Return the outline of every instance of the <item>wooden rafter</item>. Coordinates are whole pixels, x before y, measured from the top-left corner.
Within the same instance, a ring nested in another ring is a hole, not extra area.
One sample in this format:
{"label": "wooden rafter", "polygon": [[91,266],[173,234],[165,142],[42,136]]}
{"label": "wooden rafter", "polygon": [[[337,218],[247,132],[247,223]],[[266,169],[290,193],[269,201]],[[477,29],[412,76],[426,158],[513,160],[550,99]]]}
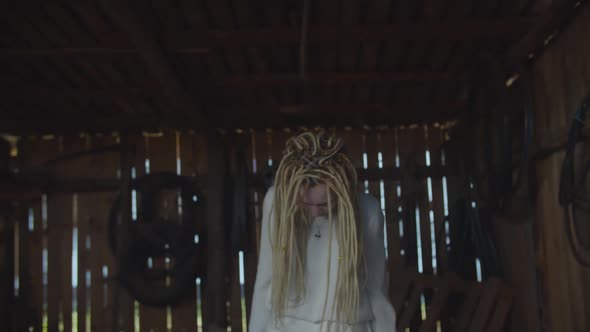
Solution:
{"label": "wooden rafter", "polygon": [[[373,42],[398,40],[419,41],[429,41],[434,39],[442,41],[460,41],[490,38],[496,40],[500,39],[511,40],[518,39],[525,34],[533,27],[546,20],[547,15],[554,16],[550,12],[539,18],[508,17],[496,19],[468,18],[446,22],[435,21],[429,22],[403,22],[391,24],[310,26],[308,43],[312,44],[336,42],[341,44],[353,41]],[[219,47],[228,48],[258,45],[297,45],[300,41],[301,30],[297,27],[287,27],[277,26],[272,28],[251,28],[218,30],[206,29],[198,29],[163,33],[160,38],[166,51],[178,53],[208,53],[210,48]],[[129,21],[118,21],[130,15],[124,14],[115,21],[124,24],[129,38],[135,45],[130,46],[127,38],[117,35],[102,36],[103,47],[33,48],[5,48],[0,51],[0,56],[42,56],[132,53],[140,49],[145,50],[144,44],[148,45],[155,43],[139,24],[133,23],[136,19]],[[110,15],[120,16],[121,10],[116,8]],[[145,36],[138,39],[130,37],[140,32]],[[156,47],[161,54],[163,48]]]}
{"label": "wooden rafter", "polygon": [[[245,90],[264,88],[281,87],[311,86],[376,82],[428,82],[451,81],[461,81],[466,78],[466,74],[462,72],[431,72],[427,71],[389,72],[378,72],[322,72],[308,73],[306,79],[302,79],[295,73],[279,74],[243,75],[228,75],[224,77],[215,78],[211,84],[219,88]],[[103,89],[54,87],[50,88],[38,86],[20,85],[0,85],[4,91],[9,91],[11,96],[56,96],[65,97],[75,95],[85,97],[100,97],[133,95],[134,96],[147,96],[158,91],[160,82],[147,80],[143,82],[141,86],[123,88],[119,87]]]}
{"label": "wooden rafter", "polygon": [[579,13],[584,5],[587,5],[588,1],[572,0],[564,1],[553,1],[549,10],[541,16],[529,30],[526,35],[516,42],[509,51],[509,55],[516,61],[532,58],[538,51],[549,44],[556,36],[560,32],[559,30],[578,13]]}
{"label": "wooden rafter", "polygon": [[199,108],[197,103],[185,89],[177,76],[172,66],[166,59],[164,52],[150,33],[148,33],[137,17],[135,17],[131,11],[113,1],[105,0],[101,0],[99,3],[112,20],[124,31],[137,49],[144,62],[146,67],[151,74],[159,83],[161,89],[171,105],[182,114],[190,118],[194,126],[198,127],[202,127],[206,126],[204,113]]}

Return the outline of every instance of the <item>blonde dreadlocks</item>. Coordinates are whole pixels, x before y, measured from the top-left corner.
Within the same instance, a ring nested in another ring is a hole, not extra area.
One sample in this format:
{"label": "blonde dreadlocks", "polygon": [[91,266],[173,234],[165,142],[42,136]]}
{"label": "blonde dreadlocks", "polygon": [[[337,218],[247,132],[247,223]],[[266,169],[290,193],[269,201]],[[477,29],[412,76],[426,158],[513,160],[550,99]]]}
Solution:
{"label": "blonde dreadlocks", "polygon": [[[287,309],[290,288],[294,287],[296,294],[295,301],[302,301],[305,296],[305,278],[307,234],[311,221],[305,209],[301,207],[300,200],[301,191],[318,184],[325,184],[327,189],[328,218],[330,227],[329,241],[332,242],[333,216],[336,217],[336,232],[339,245],[339,263],[332,314],[336,313],[336,321],[347,322],[354,320],[359,301],[359,281],[358,272],[363,260],[361,240],[356,196],[357,178],[356,172],[350,160],[342,151],[342,140],[322,132],[316,133],[306,132],[288,140],[275,179],[274,216],[274,232],[270,232],[273,252],[272,259],[272,295],[271,302],[276,323],[281,323]],[[328,255],[328,285],[331,280],[330,271],[331,245]],[[322,318],[325,316],[328,298],[327,288]],[[335,203],[331,202],[335,195]]]}

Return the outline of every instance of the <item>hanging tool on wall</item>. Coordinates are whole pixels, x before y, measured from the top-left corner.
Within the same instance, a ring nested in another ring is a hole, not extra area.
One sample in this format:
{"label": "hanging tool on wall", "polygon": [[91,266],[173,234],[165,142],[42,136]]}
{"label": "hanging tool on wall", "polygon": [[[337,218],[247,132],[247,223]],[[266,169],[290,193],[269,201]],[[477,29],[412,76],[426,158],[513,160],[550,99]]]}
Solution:
{"label": "hanging tool on wall", "polygon": [[[114,254],[119,255],[121,262],[119,274],[120,281],[139,302],[146,305],[157,306],[173,305],[194,294],[190,290],[195,284],[194,280],[202,268],[202,260],[206,257],[202,254],[203,216],[203,199],[191,178],[171,173],[153,173],[131,180],[130,187],[137,192],[137,220],[124,220],[121,216],[121,196],[117,198],[112,207],[109,220],[109,243]],[[175,218],[159,213],[158,208],[161,196],[166,193],[170,193],[174,196],[171,200],[179,202]],[[120,231],[126,237],[118,241]]]}
{"label": "hanging tool on wall", "polygon": [[[529,175],[530,165],[530,148],[533,137],[533,127],[534,123],[532,93],[528,73],[524,68],[514,69],[498,56],[488,52],[478,52],[473,58],[470,68],[471,74],[469,100],[472,109],[465,116],[464,121],[468,132],[464,137],[469,140],[468,149],[473,158],[467,159],[467,171],[473,175],[480,192],[482,203],[489,207],[491,212],[497,215],[510,213],[513,195],[523,185],[527,185],[529,200],[532,193]],[[514,158],[517,152],[519,157]]]}

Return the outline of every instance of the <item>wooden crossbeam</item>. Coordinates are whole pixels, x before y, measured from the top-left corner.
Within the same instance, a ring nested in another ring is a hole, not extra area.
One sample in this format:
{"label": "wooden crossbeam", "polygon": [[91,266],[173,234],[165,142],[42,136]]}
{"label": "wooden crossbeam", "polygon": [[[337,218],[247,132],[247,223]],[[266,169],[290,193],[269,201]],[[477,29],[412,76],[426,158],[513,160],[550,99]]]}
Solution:
{"label": "wooden crossbeam", "polygon": [[[382,72],[323,72],[308,73],[306,78],[302,79],[295,73],[251,75],[231,75],[215,78],[211,85],[223,89],[247,90],[264,88],[313,86],[379,82],[439,82],[462,81],[466,79],[466,74],[462,72],[439,72],[417,71]],[[58,96],[62,97],[73,96],[81,97],[136,96],[157,93],[161,91],[159,81],[149,80],[144,82],[139,86],[124,88],[101,89],[83,88],[48,87],[21,85],[9,85],[0,83],[0,87],[9,95],[20,96]]]}
{"label": "wooden crossbeam", "polygon": [[458,81],[466,79],[466,74],[459,72],[440,72],[426,71],[420,72],[416,71],[404,72],[387,72],[368,71],[364,72],[351,72],[347,73],[331,72],[307,72],[304,80],[298,74],[275,74],[244,76],[231,76],[224,78],[220,78],[216,84],[223,87],[250,88],[288,86],[300,86],[308,84],[330,84],[355,83],[385,81],[412,82],[443,81]]}
{"label": "wooden crossbeam", "polygon": [[[21,176],[17,176],[0,180],[0,199],[13,199],[17,197],[33,197],[38,196],[42,193],[67,193],[108,192],[113,192],[119,190],[121,186],[121,179],[113,178],[91,178],[87,177],[71,178],[63,178],[55,177],[52,173],[41,171],[35,174],[30,174],[25,177]],[[399,181],[402,176],[398,170],[392,168],[388,169],[370,168],[364,169],[358,168],[359,180],[367,180],[382,179],[388,181]],[[421,179],[429,177],[434,178],[451,175],[455,174],[455,170],[445,167],[433,169],[430,167],[419,167],[416,177]],[[253,186],[259,188],[264,188],[264,176],[259,174],[248,174],[248,183]],[[411,276],[419,279],[429,287],[434,287],[433,281],[435,279],[422,276]],[[208,176],[200,176],[198,181],[203,181],[207,180]],[[454,283],[452,286],[456,288],[462,284]]]}
{"label": "wooden crossbeam", "polygon": [[[292,105],[221,105],[217,104],[205,105],[209,115],[208,124],[213,127],[231,130],[238,128],[244,129],[289,128],[321,126],[332,127],[341,127],[348,126],[357,127],[361,125],[378,126],[408,125],[422,123],[443,123],[457,119],[467,108],[467,104],[457,101],[444,104],[424,104],[400,103],[392,105],[376,104],[314,104]],[[78,130],[110,130],[119,131],[161,129],[171,128],[182,129],[198,129],[188,122],[179,122],[173,118],[166,118],[156,122],[140,113],[132,120],[116,115],[104,116],[98,114],[111,112],[107,108],[102,112],[84,115],[84,119],[70,119],[66,122],[60,120],[60,114],[74,114],[80,110],[61,106],[59,98],[47,99],[44,103],[51,106],[51,110],[44,113],[48,121],[35,121],[34,117],[29,121],[19,120],[19,114],[5,113],[4,121],[0,125],[0,130],[26,132],[32,128],[39,129],[50,132],[74,132]],[[29,108],[21,108],[20,113],[35,114],[39,111],[33,105]],[[98,111],[102,108],[97,105]]]}
{"label": "wooden crossbeam", "polygon": [[[523,37],[531,28],[543,23],[552,12],[536,17],[508,17],[495,19],[483,18],[473,18],[457,19],[452,21],[402,22],[390,24],[344,25],[309,26],[308,43],[313,44],[337,43],[341,45],[352,42],[411,41],[463,41],[487,39],[513,41]],[[301,38],[301,29],[297,27],[287,27],[278,26],[270,28],[216,29],[191,29],[183,31],[163,32],[159,37],[163,44],[159,52],[188,53],[200,54],[210,52],[210,48],[220,47],[225,48],[245,47],[256,45],[284,45],[297,46]],[[109,10],[110,15],[116,15],[118,25],[123,25],[129,36],[111,35],[101,36],[102,47],[36,48],[3,48],[0,52],[0,57],[73,55],[110,54],[139,52],[144,53],[149,49],[154,54],[152,37],[132,20],[125,20],[129,15],[125,14],[120,18],[121,9]],[[138,40],[136,35],[144,35]]]}
{"label": "wooden crossbeam", "polygon": [[[227,95],[228,91],[237,92],[242,90],[263,89],[271,89],[277,87],[287,87],[314,88],[318,86],[344,85],[377,82],[381,83],[402,82],[451,82],[464,81],[466,77],[465,73],[459,72],[448,72],[408,71],[406,72],[360,72],[340,73],[336,72],[314,73],[309,73],[307,79],[301,79],[296,73],[280,74],[246,75],[230,75],[213,79],[210,86],[214,89],[207,95],[212,98],[216,95],[215,88],[219,89],[218,92]],[[50,87],[27,85],[0,84],[1,89],[9,99],[36,98],[64,98],[87,99],[105,98],[106,99],[118,97],[146,97],[154,94],[161,93],[160,83],[156,80],[142,81],[141,86],[109,88],[83,88],[61,87]],[[198,91],[198,87],[189,87],[189,91]],[[342,105],[338,107],[350,107]],[[290,111],[286,107],[285,112]]]}
{"label": "wooden crossbeam", "polygon": [[431,105],[400,105],[356,104],[347,105],[327,104],[314,104],[312,105],[300,105],[274,106],[270,105],[246,107],[240,107],[220,109],[208,109],[209,113],[216,114],[216,118],[212,119],[212,123],[221,128],[249,128],[256,129],[313,126],[340,127],[347,126],[358,127],[362,125],[374,126],[383,125],[407,125],[423,123],[443,123],[449,121],[456,120],[466,107],[459,104],[451,104],[451,106]]}
{"label": "wooden crossbeam", "polygon": [[237,114],[292,115],[309,115],[328,114],[332,116],[353,113],[375,114],[379,113],[401,115],[399,116],[408,115],[430,113],[434,114],[438,113],[442,113],[446,110],[453,110],[457,112],[461,112],[467,109],[468,105],[463,101],[459,100],[455,100],[444,103],[431,104],[414,101],[400,102],[393,104],[363,103],[332,103],[277,105],[218,105],[210,105],[210,107],[222,112],[234,112]]}

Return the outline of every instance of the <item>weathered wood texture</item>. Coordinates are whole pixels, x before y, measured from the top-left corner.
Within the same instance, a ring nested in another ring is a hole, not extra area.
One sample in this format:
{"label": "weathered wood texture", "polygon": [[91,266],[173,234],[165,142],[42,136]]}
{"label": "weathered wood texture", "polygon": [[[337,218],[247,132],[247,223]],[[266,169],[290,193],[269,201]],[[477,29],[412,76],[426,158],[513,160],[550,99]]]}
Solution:
{"label": "weathered wood texture", "polygon": [[[559,205],[557,196],[561,166],[565,151],[559,149],[536,162],[538,189],[535,232],[536,245],[538,252],[536,259],[539,279],[541,283],[543,327],[549,331],[584,331],[590,329],[590,271],[581,267],[575,260],[567,238],[563,211]],[[535,98],[536,136],[538,142],[544,136],[553,132],[565,132],[571,123],[573,114],[583,98],[590,93],[590,47],[586,41],[590,28],[590,8],[583,6],[582,11],[572,23],[557,38],[533,64],[533,75]],[[583,143],[576,157],[588,157],[588,143]],[[584,223],[579,223],[580,238],[588,235],[589,230]],[[579,163],[576,168],[580,167],[582,158],[578,158]]]}
{"label": "weathered wood texture", "polygon": [[[187,331],[212,326],[231,326],[233,330],[243,330],[249,316],[257,263],[262,201],[265,192],[261,187],[250,185],[248,208],[252,224],[242,253],[217,247],[225,264],[223,277],[209,275],[215,273],[215,266],[200,278],[191,300],[173,308],[154,309],[137,303],[124,290],[116,288],[116,260],[109,248],[107,218],[117,190],[97,192],[46,191],[29,204],[30,230],[20,233],[21,243],[26,244],[26,259],[21,270],[22,294],[27,294],[33,313],[28,323],[36,330],[43,324],[43,319],[57,327],[62,324],[68,332],[77,320],[78,331],[113,329],[113,325],[124,331]],[[421,261],[421,269],[429,274],[445,271],[444,205],[443,168],[429,173],[428,169],[441,165],[441,148],[443,128],[439,126],[414,126],[391,129],[328,129],[343,137],[356,168],[361,170],[360,190],[369,192],[379,199],[385,214],[386,246],[391,297],[397,308],[408,305],[408,286]],[[225,156],[221,146],[211,145],[204,134],[165,132],[125,138],[135,151],[129,155],[133,177],[166,170],[195,177],[205,199],[222,195],[221,185],[211,177],[213,166],[218,173],[222,168],[211,160],[210,149],[215,149],[217,158]],[[221,136],[229,148],[225,174],[235,173],[235,153],[239,148],[246,152],[248,173],[261,174],[278,165],[286,141],[296,130],[274,129],[231,133]],[[46,161],[64,153],[74,153],[116,144],[118,136],[23,138],[20,150],[22,169],[40,169]],[[114,180],[120,177],[120,154],[116,151],[54,163],[51,167],[52,172],[64,179],[83,177]],[[425,172],[418,180],[400,180],[406,172],[402,168],[414,164]],[[165,195],[164,209],[172,216],[179,213],[176,196]],[[216,287],[225,287],[226,294],[216,305],[209,294]],[[72,262],[74,233],[77,237],[77,260]],[[440,301],[430,292],[424,299],[426,307],[433,301]],[[411,321],[414,327],[419,326],[421,308]],[[118,308],[126,314],[114,315],[112,306],[116,299]],[[211,236],[210,229],[200,234],[200,242]],[[72,287],[72,270],[77,268],[76,287]],[[411,209],[404,199],[411,195],[413,205]],[[219,210],[214,218],[227,218]],[[45,266],[42,259],[45,251],[48,259]],[[44,285],[44,270],[49,283]]]}
{"label": "weathered wood texture", "polygon": [[[465,75],[465,61],[476,47],[499,51],[507,50],[536,27],[554,15],[555,4],[568,1],[520,1],[491,0],[480,3],[469,0],[404,2],[388,0],[323,0],[310,3],[306,18],[309,23],[305,56],[299,56],[303,15],[303,1],[237,0],[167,1],[130,1],[123,4],[110,0],[94,0],[80,3],[66,2],[51,4],[12,4],[0,12],[1,106],[7,110],[0,125],[3,131],[26,133],[47,130],[64,134],[84,130],[136,130],[167,128],[203,128],[206,123],[227,129],[281,127],[286,123],[331,125],[336,120],[343,125],[382,124],[396,125],[455,118],[456,108],[442,106],[459,102]],[[299,78],[299,67],[306,60],[306,79]],[[399,106],[418,101],[413,112]],[[519,49],[527,53],[530,43],[520,43]],[[328,112],[330,108],[340,110],[338,119]],[[349,102],[360,106],[343,109]]]}

